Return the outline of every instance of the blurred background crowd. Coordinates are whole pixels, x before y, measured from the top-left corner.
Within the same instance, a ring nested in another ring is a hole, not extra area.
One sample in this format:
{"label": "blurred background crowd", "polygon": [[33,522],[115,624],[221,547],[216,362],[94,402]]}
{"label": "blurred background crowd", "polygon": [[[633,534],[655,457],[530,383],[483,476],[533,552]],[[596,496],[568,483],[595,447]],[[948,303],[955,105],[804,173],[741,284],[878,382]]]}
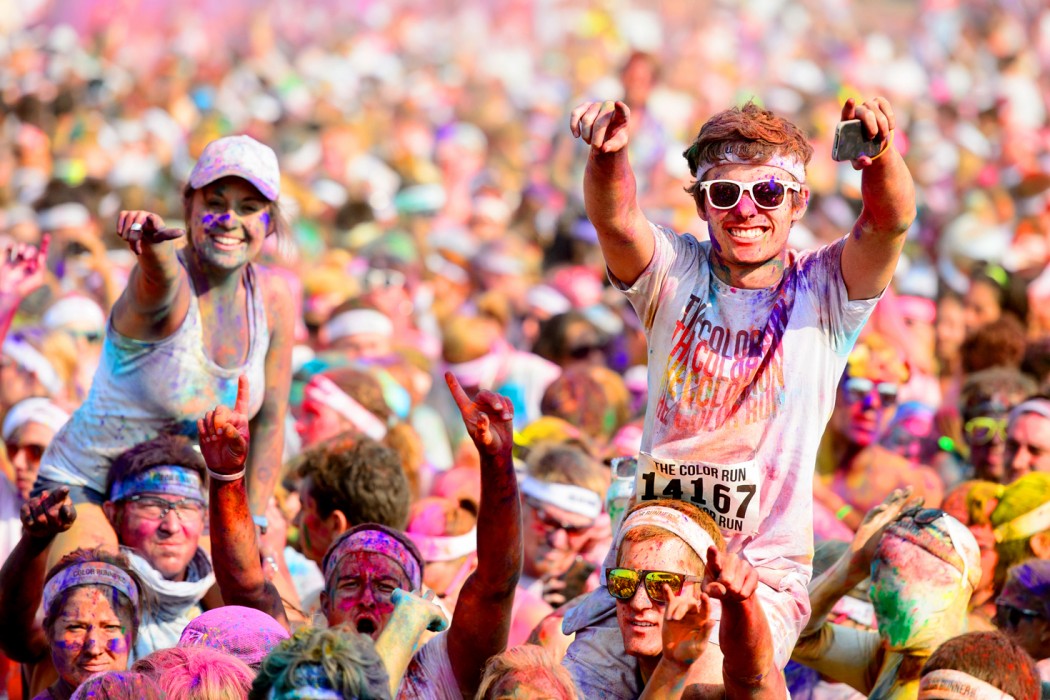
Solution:
{"label": "blurred background crowd", "polygon": [[[791,246],[806,250],[844,236],[860,211],[859,173],[829,157],[844,98],[884,94],[895,108],[896,142],[917,181],[919,208],[896,277],[853,352],[817,464],[817,544],[850,541],[864,514],[897,488],[909,487],[970,525],[989,557],[996,557],[994,528],[1050,500],[1050,363],[1050,9],[1036,0],[725,1],[443,0],[226,0],[0,0],[0,248],[50,239],[45,283],[19,302],[0,357],[0,414],[3,418],[0,556],[6,557],[22,532],[18,514],[50,437],[86,397],[99,362],[108,314],[136,260],[114,229],[119,210],[148,209],[175,225],[184,217],[181,189],[204,145],[221,135],[247,134],[275,149],[280,162],[283,233],[268,239],[261,260],[288,280],[298,307],[282,481],[269,510],[263,553],[293,585],[306,620],[322,583],[302,512],[329,514],[373,486],[353,482],[385,458],[350,453],[332,440],[353,429],[375,438],[404,472],[404,510],[388,524],[431,538],[469,533],[479,508],[478,456],[440,379],[450,367],[465,386],[496,390],[514,403],[516,468],[536,480],[591,489],[608,506],[593,518],[525,493],[523,600],[510,641],[567,645],[539,623],[573,596],[592,588],[611,537],[609,515],[640,442],[647,348],[639,319],[607,280],[594,229],[583,214],[581,180],[587,151],[568,131],[568,113],[583,99],[623,99],[632,109],[631,155],[643,208],[651,221],[706,236],[685,188],[691,180],[682,152],[711,113],[752,99],[796,122],[812,139],[809,213],[793,229]],[[469,551],[429,563],[430,587],[453,599],[471,565]],[[991,559],[979,607],[993,605],[1006,579],[1004,562]],[[368,410],[371,423],[340,409],[332,387]],[[1006,563],[1050,555],[1050,544],[1036,541]],[[15,408],[31,396],[51,401],[45,410]]]}

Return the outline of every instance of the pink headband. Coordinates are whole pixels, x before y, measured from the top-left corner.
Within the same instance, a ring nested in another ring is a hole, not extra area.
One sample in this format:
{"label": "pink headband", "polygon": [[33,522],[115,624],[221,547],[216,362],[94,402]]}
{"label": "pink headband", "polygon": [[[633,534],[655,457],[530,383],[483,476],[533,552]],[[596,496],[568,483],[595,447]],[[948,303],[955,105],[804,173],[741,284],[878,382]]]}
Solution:
{"label": "pink headband", "polygon": [[378,441],[383,439],[387,433],[387,425],[378,417],[341,389],[330,379],[321,375],[315,375],[304,388],[304,397],[318,403],[326,406],[337,412],[357,429],[372,439]]}
{"label": "pink headband", "polygon": [[385,556],[397,563],[402,569],[412,585],[413,590],[419,589],[422,584],[422,564],[414,553],[402,542],[391,534],[373,525],[366,525],[354,530],[337,542],[335,546],[325,557],[325,577],[326,587],[331,586],[338,571],[338,564],[343,557],[354,552],[368,552]]}

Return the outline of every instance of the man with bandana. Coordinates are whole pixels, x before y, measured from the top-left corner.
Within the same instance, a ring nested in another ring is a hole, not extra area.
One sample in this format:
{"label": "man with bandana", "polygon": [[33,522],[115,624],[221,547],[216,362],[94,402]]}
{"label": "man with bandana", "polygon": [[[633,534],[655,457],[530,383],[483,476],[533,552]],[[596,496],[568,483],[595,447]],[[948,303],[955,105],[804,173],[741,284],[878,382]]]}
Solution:
{"label": "man with bandana", "polygon": [[[627,295],[644,327],[649,347],[648,401],[635,494],[639,500],[686,499],[707,510],[724,533],[729,550],[757,568],[760,584],[758,590],[772,632],[778,665],[782,668],[810,612],[806,586],[811,574],[813,468],[818,444],[835,399],[836,387],[856,337],[890,281],[915,212],[914,182],[892,141],[895,119],[889,102],[878,96],[859,105],[851,98],[842,107],[841,120],[860,119],[866,138],[877,137],[884,146],[875,156],[859,156],[851,165],[861,171],[863,210],[850,232],[834,244],[799,254],[787,247],[791,227],[805,215],[809,196],[805,169],[814,151],[798,127],[753,103],[716,114],[707,121],[685,154],[695,181],[688,189],[707,228],[707,240],[651,224],[638,205],[635,179],[627,154],[631,123],[629,110],[623,102],[592,102],[579,105],[571,114],[570,131],[591,146],[583,183],[586,210],[597,232],[611,281]],[[608,600],[579,606],[567,616],[565,630],[578,632],[574,677],[585,693],[593,686],[594,697],[635,697],[633,669],[614,651],[617,633],[610,625]],[[610,691],[609,675],[618,671],[626,692]]]}

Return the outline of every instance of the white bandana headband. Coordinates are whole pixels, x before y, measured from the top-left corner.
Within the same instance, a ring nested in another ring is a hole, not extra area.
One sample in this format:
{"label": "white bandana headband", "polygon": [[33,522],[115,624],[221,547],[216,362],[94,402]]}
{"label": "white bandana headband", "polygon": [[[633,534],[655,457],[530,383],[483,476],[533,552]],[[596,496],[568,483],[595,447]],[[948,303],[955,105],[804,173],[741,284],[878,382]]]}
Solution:
{"label": "white bandana headband", "polygon": [[72,565],[64,569],[51,578],[44,587],[43,594],[44,610],[50,612],[52,605],[65,590],[74,587],[88,585],[103,585],[111,587],[127,596],[137,611],[139,604],[138,587],[130,576],[120,568],[104,562],[92,561]]}
{"label": "white bandana headband", "polygon": [[304,388],[304,397],[317,403],[325,405],[338,413],[347,420],[358,430],[373,440],[380,441],[385,437],[388,431],[387,424],[340,388],[330,379],[321,375],[315,375]]}
{"label": "white bandana headband", "polygon": [[651,506],[635,511],[626,517],[617,534],[611,552],[618,553],[626,533],[643,526],[653,526],[668,531],[682,540],[695,552],[706,565],[709,548],[715,546],[712,536],[701,527],[690,517],[676,510],[662,506]]}
{"label": "white bandana headband", "polygon": [[1021,415],[1028,414],[1036,414],[1050,420],[1050,401],[1039,398],[1035,398],[1023,402],[1012,409],[1008,416],[1007,425],[1012,426]]}
{"label": "white bandana headband", "polygon": [[995,528],[994,535],[997,542],[1001,543],[1026,539],[1035,534],[1050,529],[1050,500],[1031,510]]}
{"label": "white bandana headband", "polygon": [[42,424],[57,433],[62,426],[70,419],[70,414],[48,399],[40,397],[35,397],[21,400],[9,410],[3,421],[0,433],[4,441],[10,440],[16,431],[29,422]]}
{"label": "white bandana headband", "polygon": [[694,177],[698,180],[702,180],[707,171],[714,167],[724,164],[736,164],[759,165],[774,167],[784,170],[801,183],[805,183],[805,164],[797,158],[790,156],[776,155],[762,161],[756,161],[743,158],[728,150],[714,161],[705,161],[698,164]]}
{"label": "white bandana headband", "polygon": [[997,687],[964,672],[951,669],[940,669],[930,672],[921,678],[918,693],[918,700],[1015,700],[1012,696]]}
{"label": "white bandana headband", "polygon": [[7,356],[22,368],[34,375],[50,394],[58,394],[62,388],[62,382],[51,363],[47,358],[28,342],[18,337],[8,337],[2,343],[2,354]]}
{"label": "white bandana headband", "polygon": [[416,545],[426,562],[442,562],[453,561],[477,551],[477,527],[464,534],[456,536],[432,536],[409,532],[405,533]]}
{"label": "white bandana headband", "polygon": [[541,481],[530,476],[525,476],[520,485],[521,494],[578,515],[593,519],[598,517],[602,510],[602,499],[597,493],[582,487],[566,484]]}
{"label": "white bandana headband", "polygon": [[325,325],[328,342],[365,333],[376,334],[388,337],[392,336],[394,331],[392,321],[381,312],[370,309],[357,309],[344,312],[329,320]]}

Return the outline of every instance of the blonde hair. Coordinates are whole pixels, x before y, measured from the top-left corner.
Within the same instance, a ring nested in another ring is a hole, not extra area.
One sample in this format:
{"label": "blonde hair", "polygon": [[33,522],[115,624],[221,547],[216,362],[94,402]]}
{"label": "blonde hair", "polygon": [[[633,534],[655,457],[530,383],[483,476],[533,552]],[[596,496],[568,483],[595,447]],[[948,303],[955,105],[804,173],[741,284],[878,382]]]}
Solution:
{"label": "blonde hair", "polygon": [[247,664],[236,657],[205,647],[176,647],[156,651],[135,663],[131,669],[152,676],[167,697],[185,700],[245,700],[251,688],[255,675]]}
{"label": "blonde hair", "polygon": [[527,644],[508,649],[502,653],[492,657],[485,664],[479,687],[474,700],[492,700],[494,691],[498,689],[500,683],[506,676],[516,672],[527,672],[531,677],[544,676],[562,691],[561,697],[552,700],[571,700],[575,698],[574,684],[568,671],[556,661],[547,649],[533,644]]}

